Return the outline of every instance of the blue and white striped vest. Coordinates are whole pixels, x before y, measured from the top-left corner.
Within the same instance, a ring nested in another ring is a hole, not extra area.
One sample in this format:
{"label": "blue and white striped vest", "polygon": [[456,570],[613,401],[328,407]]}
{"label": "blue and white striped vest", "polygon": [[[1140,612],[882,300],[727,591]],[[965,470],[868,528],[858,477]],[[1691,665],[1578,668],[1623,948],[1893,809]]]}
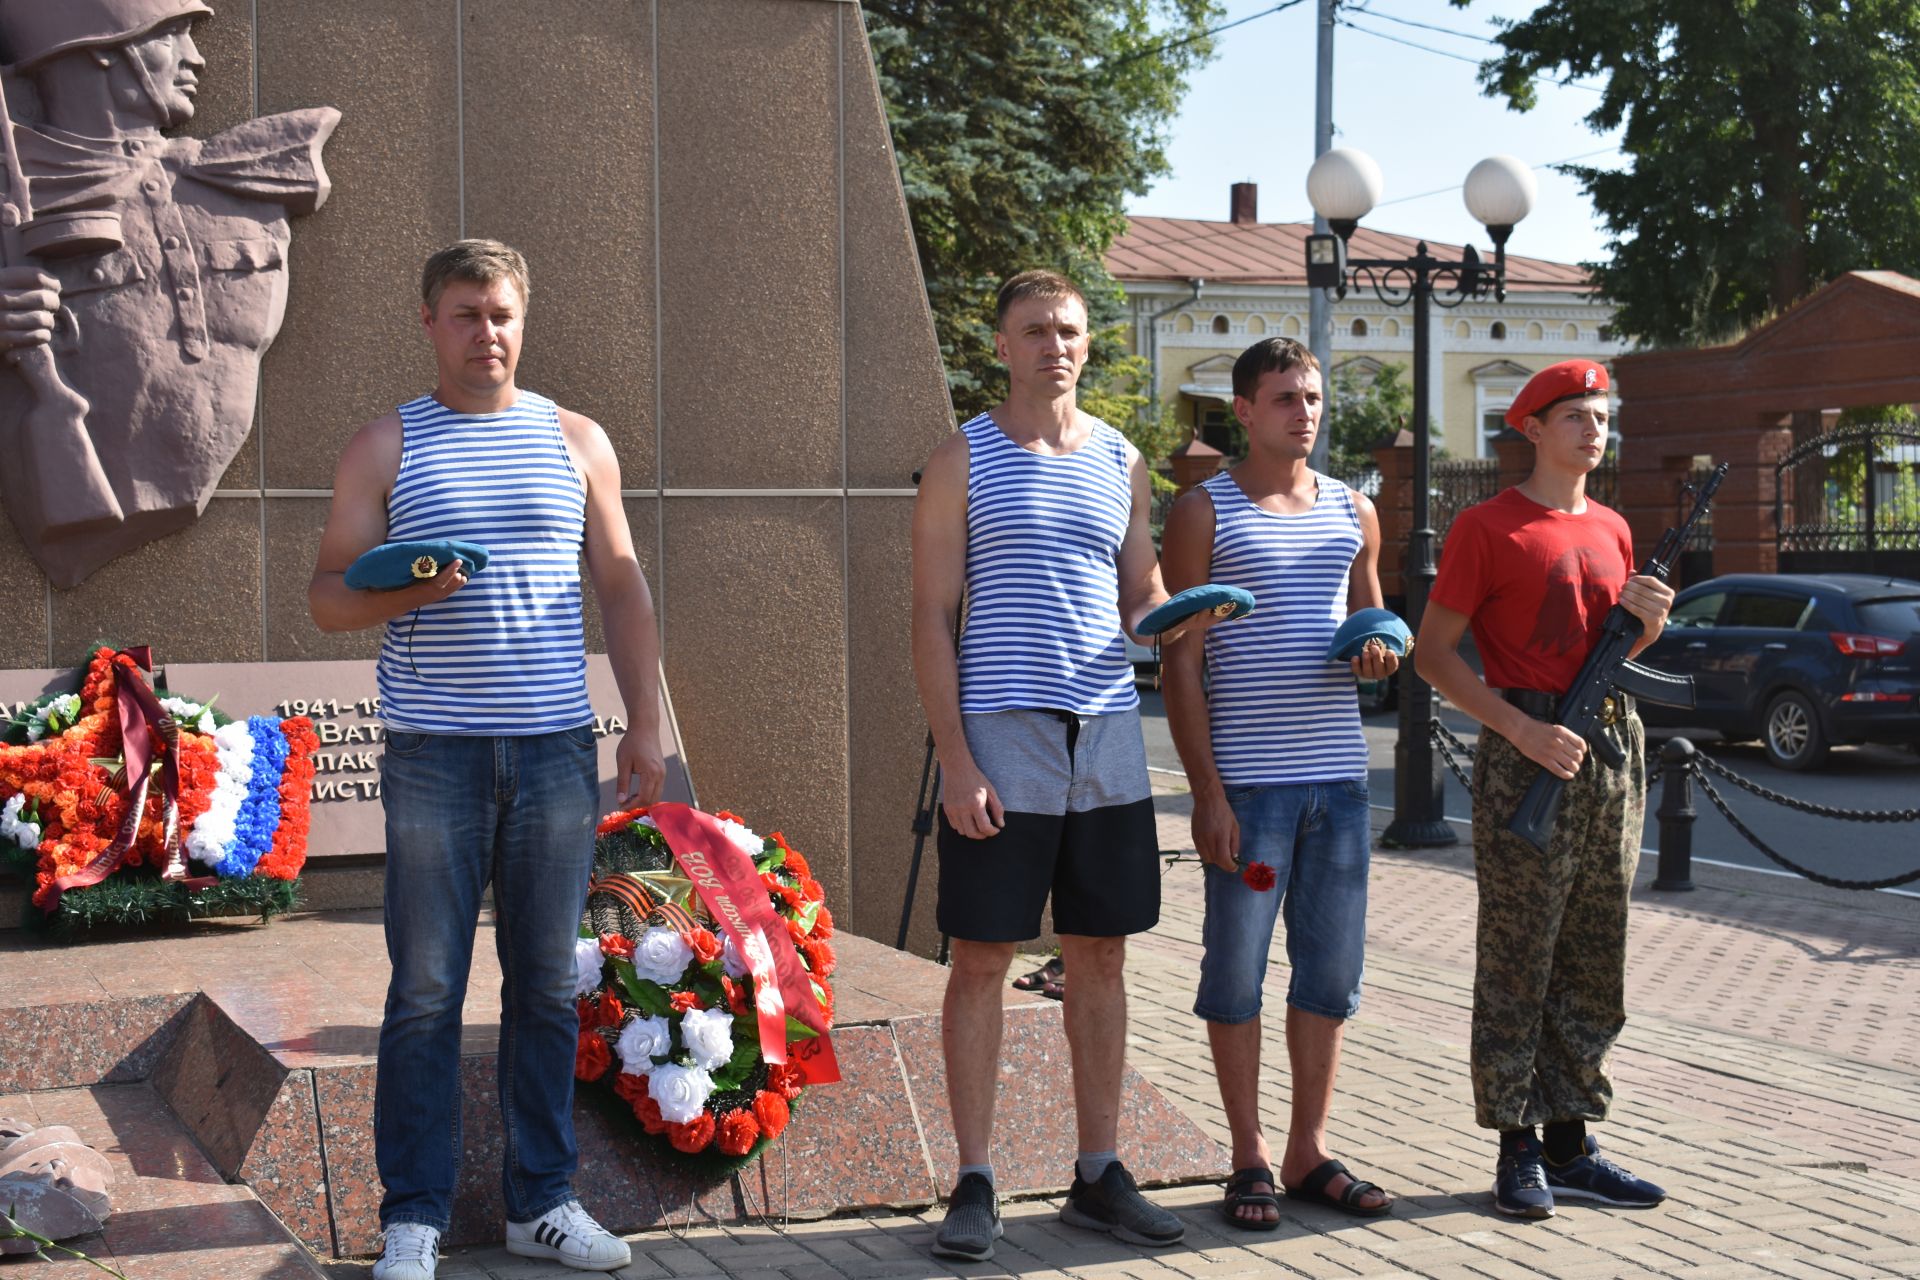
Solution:
{"label": "blue and white striped vest", "polygon": [[1126,711],[1139,705],[1118,615],[1117,557],[1133,510],[1127,442],[1115,429],[1097,422],[1088,440],[1070,455],[1042,455],[1020,448],[984,413],[961,426],[969,445],[967,604],[959,651],[960,710],[972,714],[1018,709],[1056,709],[1091,715]]}
{"label": "blue and white striped vest", "polygon": [[585,525],[585,486],[565,448],[554,402],[522,389],[513,407],[492,415],[459,414],[427,395],[400,407],[404,436],[402,459],[388,504],[388,537],[392,542],[455,537],[488,548],[490,563],[454,596],[388,622],[376,668],[384,722],[392,730],[464,735],[529,735],[576,727],[593,720],[586,689],[580,565]]}
{"label": "blue and white striped vest", "polygon": [[1213,754],[1223,784],[1231,787],[1365,778],[1369,764],[1353,676],[1348,664],[1324,660],[1335,629],[1347,615],[1349,573],[1363,539],[1352,493],[1340,482],[1315,473],[1318,490],[1314,508],[1298,515],[1276,515],[1250,501],[1227,472],[1203,482],[1213,504],[1215,526],[1210,581],[1243,587],[1255,594],[1256,610],[1244,619],[1205,632]]}

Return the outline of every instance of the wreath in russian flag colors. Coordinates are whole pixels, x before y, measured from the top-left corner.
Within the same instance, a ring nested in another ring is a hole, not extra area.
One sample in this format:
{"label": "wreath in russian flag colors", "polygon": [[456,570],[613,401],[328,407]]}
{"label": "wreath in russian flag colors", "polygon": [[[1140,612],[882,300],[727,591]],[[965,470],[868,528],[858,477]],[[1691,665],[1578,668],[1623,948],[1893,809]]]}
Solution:
{"label": "wreath in russian flag colors", "polygon": [[151,653],[145,648],[102,648],[93,653],[77,691],[46,695],[6,723],[0,739],[0,864],[31,872],[35,885],[32,902],[53,923],[75,927],[244,912],[269,916],[292,908],[307,848],[316,731],[307,717],[231,719],[211,705],[153,688]]}
{"label": "wreath in russian flag colors", "polygon": [[780,1135],[803,1088],[839,1079],[829,1033],[832,1019],[833,921],[806,861],[778,832],[763,838],[725,810],[711,815],[681,804],[663,803],[611,815],[599,825],[593,878],[576,953],[576,987],[580,1024],[575,1076],[608,1088],[644,1127],[680,1152],[743,1160]]}

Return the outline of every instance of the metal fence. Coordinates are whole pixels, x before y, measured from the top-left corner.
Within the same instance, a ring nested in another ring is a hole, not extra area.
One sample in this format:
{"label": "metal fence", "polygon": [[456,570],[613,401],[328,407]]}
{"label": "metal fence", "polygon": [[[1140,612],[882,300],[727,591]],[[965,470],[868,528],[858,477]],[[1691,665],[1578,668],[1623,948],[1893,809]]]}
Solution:
{"label": "metal fence", "polygon": [[1435,549],[1440,548],[1455,517],[1467,507],[1496,496],[1500,488],[1499,464],[1497,458],[1435,460],[1430,467],[1430,507]]}

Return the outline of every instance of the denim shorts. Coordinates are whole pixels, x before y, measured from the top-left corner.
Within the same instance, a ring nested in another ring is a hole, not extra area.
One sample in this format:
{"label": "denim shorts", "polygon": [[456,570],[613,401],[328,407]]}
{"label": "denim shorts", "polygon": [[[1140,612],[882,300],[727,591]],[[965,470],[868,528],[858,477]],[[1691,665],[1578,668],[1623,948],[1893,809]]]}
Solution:
{"label": "denim shorts", "polygon": [[1226,797],[1238,823],[1240,859],[1272,866],[1278,879],[1274,889],[1253,890],[1236,874],[1205,866],[1206,910],[1200,983],[1193,1012],[1203,1020],[1228,1024],[1247,1022],[1261,1012],[1263,986],[1276,916],[1284,911],[1289,972],[1288,1005],[1333,1019],[1347,1019],[1357,1011],[1363,972],[1370,832],[1367,784],[1363,778],[1309,783],[1227,788]]}

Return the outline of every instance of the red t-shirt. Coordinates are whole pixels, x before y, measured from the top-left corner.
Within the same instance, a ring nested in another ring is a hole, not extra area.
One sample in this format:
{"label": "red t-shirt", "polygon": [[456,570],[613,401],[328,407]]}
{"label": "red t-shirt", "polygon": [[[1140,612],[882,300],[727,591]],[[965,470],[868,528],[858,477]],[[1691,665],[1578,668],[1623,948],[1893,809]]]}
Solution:
{"label": "red t-shirt", "polygon": [[1571,685],[1633,568],[1631,534],[1622,516],[1589,498],[1585,512],[1576,515],[1549,508],[1511,488],[1458,514],[1448,531],[1430,601],[1469,617],[1489,687],[1563,692]]}

